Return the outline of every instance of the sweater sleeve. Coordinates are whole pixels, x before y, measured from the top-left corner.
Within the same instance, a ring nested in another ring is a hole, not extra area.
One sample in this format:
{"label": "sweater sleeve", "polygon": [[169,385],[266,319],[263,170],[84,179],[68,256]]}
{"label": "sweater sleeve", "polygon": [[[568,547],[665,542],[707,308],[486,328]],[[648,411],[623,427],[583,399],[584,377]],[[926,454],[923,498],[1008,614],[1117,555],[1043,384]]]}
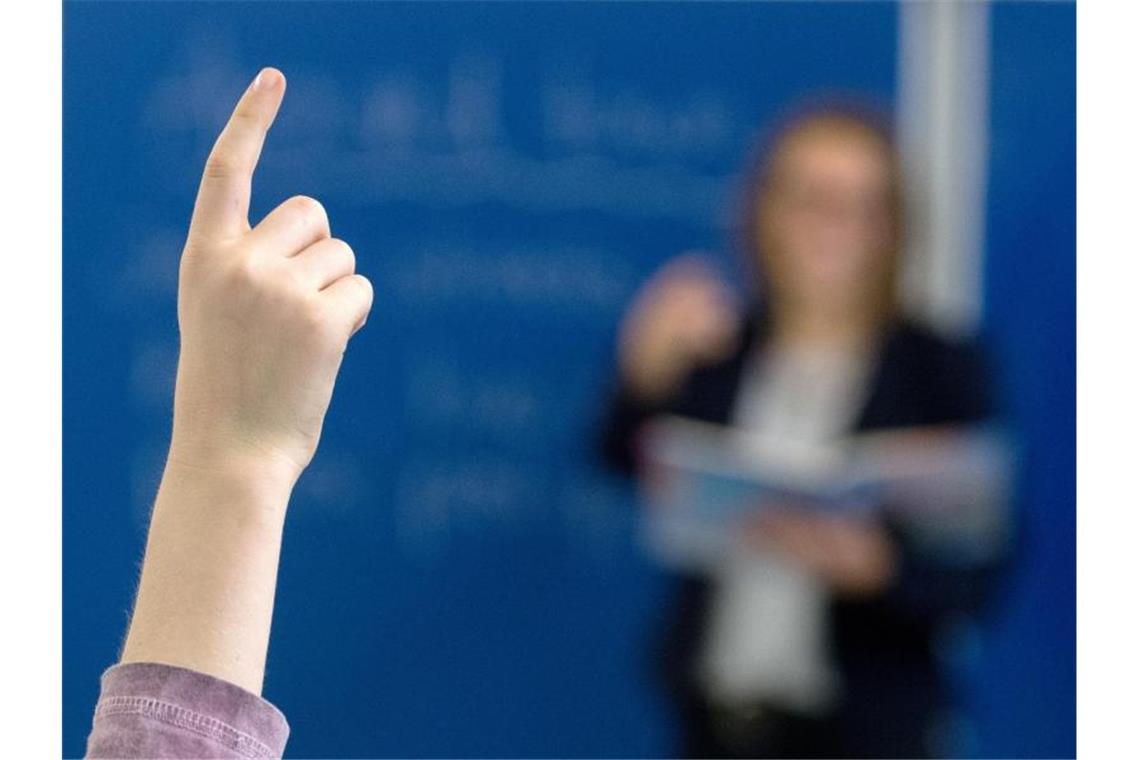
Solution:
{"label": "sweater sleeve", "polygon": [[100,697],[96,706],[87,748],[88,758],[280,758],[290,731],[284,715],[266,700],[233,684],[193,670],[156,663],[126,663],[109,668],[102,676]]}
{"label": "sweater sleeve", "polygon": [[[945,561],[919,541],[904,520],[889,519],[887,527],[900,551],[900,566],[898,582],[883,600],[898,610],[923,618],[936,618],[952,612],[974,613],[986,603],[1016,546],[1016,531],[1007,488],[1001,486],[1014,472],[1002,468],[1003,464],[1013,468],[1012,450],[999,446],[980,449],[987,452],[986,467],[974,467],[959,479],[963,486],[958,494],[962,507],[987,516],[988,533],[976,539],[977,556],[967,561]],[[927,359],[925,385],[931,391],[927,406],[931,411],[930,423],[970,427],[990,425],[1000,422],[985,351],[977,343],[939,343]],[[978,488],[983,483],[991,484],[991,488]]]}
{"label": "sweater sleeve", "polygon": [[665,411],[666,406],[649,404],[639,399],[627,388],[619,384],[612,391],[603,417],[598,444],[599,452],[603,463],[619,473],[631,476],[635,474],[637,462],[637,436],[643,423],[655,415]]}

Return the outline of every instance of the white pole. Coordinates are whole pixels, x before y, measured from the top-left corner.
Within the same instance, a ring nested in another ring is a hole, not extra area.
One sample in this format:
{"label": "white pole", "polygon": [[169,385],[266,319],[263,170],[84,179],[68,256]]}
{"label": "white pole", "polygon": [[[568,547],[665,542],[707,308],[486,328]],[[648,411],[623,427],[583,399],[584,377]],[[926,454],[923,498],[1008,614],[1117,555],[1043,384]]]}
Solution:
{"label": "white pole", "polygon": [[908,311],[944,333],[965,336],[976,330],[981,317],[983,285],[983,258],[988,147],[989,54],[989,4],[981,1],[911,1],[900,3],[898,57],[898,135],[909,184],[910,237],[900,286],[902,301]]}

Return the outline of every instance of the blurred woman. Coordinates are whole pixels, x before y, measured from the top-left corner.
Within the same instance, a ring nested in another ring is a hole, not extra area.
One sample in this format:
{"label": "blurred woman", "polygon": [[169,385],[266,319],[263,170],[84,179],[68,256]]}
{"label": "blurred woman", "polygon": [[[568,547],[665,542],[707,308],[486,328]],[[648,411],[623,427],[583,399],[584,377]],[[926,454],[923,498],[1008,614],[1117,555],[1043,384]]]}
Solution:
{"label": "blurred woman", "polygon": [[[857,108],[831,107],[803,113],[783,124],[754,175],[743,228],[750,268],[755,270],[754,298],[744,310],[709,265],[690,255],[668,263],[641,292],[623,323],[619,344],[620,379],[604,427],[602,445],[607,460],[626,473],[637,473],[637,435],[645,422],[664,413],[724,424],[774,438],[784,447],[829,445],[859,431],[962,426],[985,421],[992,415],[986,377],[976,347],[946,341],[900,317],[894,295],[903,230],[900,166],[890,133],[879,119]],[[969,611],[978,604],[994,568],[991,563],[942,564],[918,547],[904,528],[883,515],[870,519],[791,509],[774,512],[746,527],[753,550],[726,558],[713,572],[681,577],[661,653],[665,681],[683,719],[686,756],[922,756],[931,754],[946,700],[932,645],[939,624],[955,611]]]}

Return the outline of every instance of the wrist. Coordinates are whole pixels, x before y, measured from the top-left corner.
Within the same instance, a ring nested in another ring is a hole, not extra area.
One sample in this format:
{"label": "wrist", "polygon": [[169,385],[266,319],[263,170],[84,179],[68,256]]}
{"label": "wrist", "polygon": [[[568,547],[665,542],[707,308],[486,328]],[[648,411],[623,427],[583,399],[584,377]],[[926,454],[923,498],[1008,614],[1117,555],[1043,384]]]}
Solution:
{"label": "wrist", "polygon": [[296,481],[304,469],[285,456],[271,452],[216,445],[193,445],[187,441],[175,438],[170,447],[164,473],[164,482],[192,483],[204,490],[217,490],[233,494],[237,501],[251,501],[279,506],[283,513]]}
{"label": "wrist", "polygon": [[637,396],[647,401],[653,402],[662,401],[671,395],[679,384],[686,368],[686,362],[673,351],[655,351],[645,347],[641,348],[623,352],[619,362],[619,370],[625,385]]}
{"label": "wrist", "polygon": [[235,451],[192,449],[181,439],[173,442],[150,521],[145,558],[134,611],[121,662],[158,662],[185,667],[234,683],[256,694],[260,689],[272,611],[275,580],[287,507],[297,468],[279,459]]}

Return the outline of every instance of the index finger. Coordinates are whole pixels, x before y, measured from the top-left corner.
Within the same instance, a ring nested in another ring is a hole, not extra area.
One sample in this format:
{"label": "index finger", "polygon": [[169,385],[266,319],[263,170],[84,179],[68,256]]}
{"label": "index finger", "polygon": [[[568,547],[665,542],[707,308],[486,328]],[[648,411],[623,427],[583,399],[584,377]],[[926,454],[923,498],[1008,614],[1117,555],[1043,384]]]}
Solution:
{"label": "index finger", "polygon": [[215,238],[235,236],[249,229],[248,218],[252,176],[258,161],[266,134],[276,115],[284,94],[285,80],[281,72],[273,68],[263,68],[251,83],[237,104],[228,122],[217,139],[207,160],[200,185],[191,224],[191,234]]}

